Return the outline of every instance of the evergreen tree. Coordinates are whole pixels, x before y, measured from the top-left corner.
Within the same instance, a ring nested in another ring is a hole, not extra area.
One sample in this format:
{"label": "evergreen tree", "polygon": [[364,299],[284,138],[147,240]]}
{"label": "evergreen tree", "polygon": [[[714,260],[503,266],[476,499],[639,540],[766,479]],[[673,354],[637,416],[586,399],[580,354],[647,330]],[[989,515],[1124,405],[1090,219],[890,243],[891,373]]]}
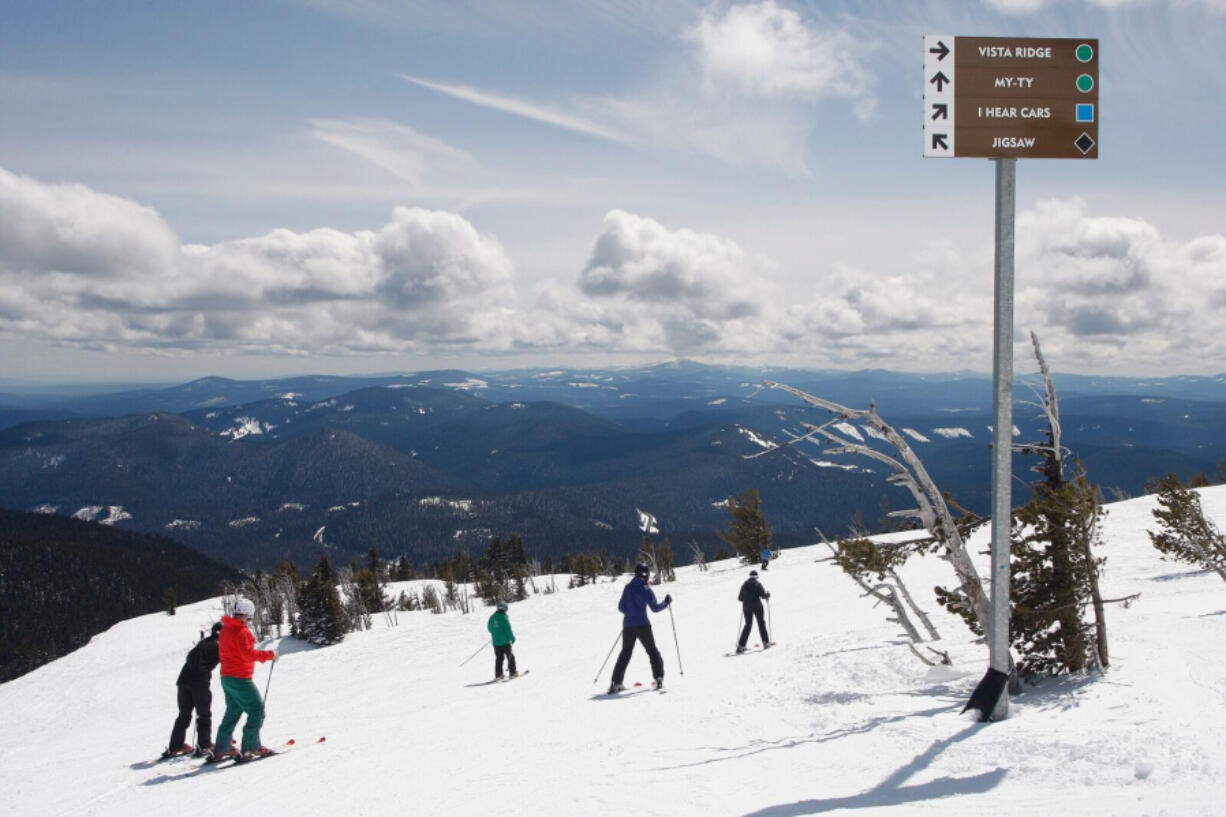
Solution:
{"label": "evergreen tree", "polygon": [[1152,512],[1159,525],[1159,532],[1148,532],[1151,543],[1167,557],[1207,569],[1213,569],[1226,580],[1226,538],[1204,514],[1198,493],[1189,486],[1185,486],[1174,473],[1169,473],[1148,486],[1157,492],[1158,506]]}
{"label": "evergreen tree", "polygon": [[676,580],[673,558],[671,551],[671,544],[669,538],[665,537],[660,544],[656,547],[657,567],[660,582],[672,582]]}
{"label": "evergreen tree", "polygon": [[355,587],[355,593],[362,608],[368,613],[382,612],[388,607],[383,592],[381,580],[381,565],[376,549],[373,545],[368,551],[366,566],[361,569],[353,569],[353,580]]}
{"label": "evergreen tree", "polygon": [[1031,500],[1015,512],[1011,544],[1011,640],[1019,655],[1019,673],[1030,677],[1083,670],[1095,660],[1094,625],[1086,620],[1082,612],[1092,601],[1091,579],[1097,577],[1103,559],[1090,555],[1100,539],[1101,510],[1096,491],[1082,472],[1074,480],[1038,484]]}
{"label": "evergreen tree", "polygon": [[176,597],[173,587],[167,587],[164,592],[163,597],[163,608],[167,615],[173,616],[176,612]]}
{"label": "evergreen tree", "polygon": [[406,555],[401,555],[396,564],[393,575],[396,581],[408,581],[415,579],[415,572],[411,562]]}
{"label": "evergreen tree", "polygon": [[336,578],[329,559],[325,554],[312,572],[300,594],[298,628],[299,637],[317,645],[324,646],[339,643],[347,632],[347,619],[336,585]]}
{"label": "evergreen tree", "polygon": [[726,505],[730,518],[729,530],[718,533],[720,539],[729,544],[744,563],[749,564],[760,560],[762,550],[771,546],[772,542],[771,529],[763,513],[759,494],[757,488],[752,488],[739,498],[729,496]]}

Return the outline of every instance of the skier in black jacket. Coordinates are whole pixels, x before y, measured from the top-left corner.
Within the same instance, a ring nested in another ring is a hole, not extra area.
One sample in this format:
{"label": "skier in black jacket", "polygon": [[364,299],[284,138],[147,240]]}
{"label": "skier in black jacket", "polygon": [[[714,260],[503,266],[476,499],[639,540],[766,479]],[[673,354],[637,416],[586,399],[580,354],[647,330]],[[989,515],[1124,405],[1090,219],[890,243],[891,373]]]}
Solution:
{"label": "skier in black jacket", "polygon": [[218,622],[213,625],[210,635],[203,638],[190,650],[176,682],[179,714],[174,723],[168,747],[161,757],[165,759],[193,751],[193,747],[185,743],[187,727],[195,710],[198,737],[201,742],[194,749],[195,754],[202,755],[212,748],[211,731],[211,695],[210,684],[212,673],[219,663],[218,638],[223,624]]}
{"label": "skier in black jacket", "polygon": [[746,651],[746,645],[754,617],[756,617],[763,648],[767,649],[771,644],[765,622],[762,599],[770,599],[770,593],[764,589],[758,579],[758,571],[750,571],[750,577],[742,586],[738,595],[738,599],[742,604],[745,623],[740,635],[736,650],[738,654]]}

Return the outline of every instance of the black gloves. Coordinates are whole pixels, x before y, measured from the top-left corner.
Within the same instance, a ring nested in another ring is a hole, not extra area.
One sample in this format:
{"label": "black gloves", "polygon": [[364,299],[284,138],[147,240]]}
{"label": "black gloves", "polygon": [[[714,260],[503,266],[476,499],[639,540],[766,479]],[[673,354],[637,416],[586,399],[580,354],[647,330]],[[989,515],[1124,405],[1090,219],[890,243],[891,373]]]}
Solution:
{"label": "black gloves", "polygon": [[671,603],[672,599],[671,594],[667,594],[664,600],[664,604],[667,606],[672,604]]}

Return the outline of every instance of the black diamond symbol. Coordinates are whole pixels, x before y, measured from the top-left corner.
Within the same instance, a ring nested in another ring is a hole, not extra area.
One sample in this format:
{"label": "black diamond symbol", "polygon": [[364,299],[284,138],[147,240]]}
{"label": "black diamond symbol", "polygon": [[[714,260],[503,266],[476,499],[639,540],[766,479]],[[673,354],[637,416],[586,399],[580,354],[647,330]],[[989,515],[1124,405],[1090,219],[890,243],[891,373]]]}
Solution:
{"label": "black diamond symbol", "polygon": [[1095,140],[1087,133],[1083,132],[1074,142],[1075,146],[1084,154],[1086,154],[1095,146]]}

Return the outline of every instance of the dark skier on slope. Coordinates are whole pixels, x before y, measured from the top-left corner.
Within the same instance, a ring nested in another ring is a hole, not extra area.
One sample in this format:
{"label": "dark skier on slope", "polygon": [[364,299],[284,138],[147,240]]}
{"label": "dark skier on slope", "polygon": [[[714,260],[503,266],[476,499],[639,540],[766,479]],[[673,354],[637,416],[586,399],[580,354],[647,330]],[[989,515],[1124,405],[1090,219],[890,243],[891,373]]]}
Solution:
{"label": "dark skier on slope", "polygon": [[[252,680],[254,663],[275,660],[275,651],[254,649],[254,636],[248,628],[248,620],[254,613],[254,605],[249,599],[239,599],[235,605],[233,616],[223,617],[219,643],[219,652],[221,667],[221,683],[225,698],[226,707],[209,760],[214,762],[228,758],[252,759],[270,754],[270,750],[261,745],[259,732],[264,719],[264,705],[258,689]],[[233,732],[244,712],[247,716],[242,735],[241,753],[233,747]]]}
{"label": "dark skier on slope", "polygon": [[738,595],[738,599],[742,604],[743,614],[745,622],[739,638],[736,650],[738,654],[746,651],[746,645],[753,621],[756,616],[759,633],[764,650],[770,647],[770,643],[764,617],[764,612],[762,600],[770,598],[770,593],[766,591],[759,581],[757,571],[751,571],[750,576],[743,584]]}
{"label": "dark skier on slope", "polygon": [[657,601],[654,593],[648,584],[649,570],[648,565],[640,564],[635,567],[635,576],[624,588],[618,607],[624,616],[623,623],[622,648],[614,667],[609,695],[624,690],[624,675],[632,654],[636,640],[642,642],[650,660],[655,688],[662,688],[664,674],[663,659],[655,644],[651,625],[647,615],[647,607],[658,613],[671,605],[671,595],[667,595],[662,603]]}
{"label": "dark skier on slope", "polygon": [[487,624],[487,628],[490,633],[495,653],[495,680],[504,680],[503,663],[505,657],[511,679],[518,676],[515,657],[512,651],[512,645],[515,640],[507,614],[508,605],[503,601],[498,601],[496,610],[490,617]]}
{"label": "dark skier on slope", "polygon": [[173,726],[168,747],[160,757],[164,759],[193,752],[193,747],[185,742],[187,728],[195,711],[198,743],[194,748],[195,755],[200,756],[212,749],[211,714],[211,694],[210,683],[212,673],[219,663],[218,637],[223,625],[219,622],[213,625],[210,634],[204,637],[189,651],[176,682],[177,692],[178,715]]}

